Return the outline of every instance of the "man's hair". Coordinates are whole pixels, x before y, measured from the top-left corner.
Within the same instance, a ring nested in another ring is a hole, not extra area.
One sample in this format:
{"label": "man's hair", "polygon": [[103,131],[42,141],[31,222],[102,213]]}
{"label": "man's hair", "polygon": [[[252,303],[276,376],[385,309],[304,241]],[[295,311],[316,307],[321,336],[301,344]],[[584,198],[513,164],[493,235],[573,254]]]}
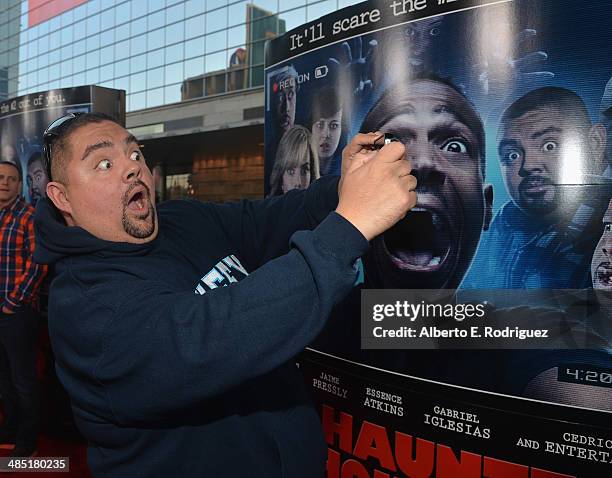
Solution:
{"label": "man's hair", "polygon": [[23,176],[20,164],[16,163],[12,161],[4,160],[0,160],[0,165],[9,165],[13,167],[17,170],[20,182],[21,181],[23,180]]}
{"label": "man's hair", "polygon": [[456,110],[450,111],[476,135],[477,144],[477,153],[480,164],[482,176],[484,180],[486,167],[485,154],[485,133],[483,123],[478,113],[473,105],[461,90],[456,87],[449,79],[443,78],[431,73],[420,73],[396,83],[387,89],[367,114],[360,129],[363,133],[377,130],[386,122],[402,113],[406,105],[404,99],[411,90],[411,85],[423,81],[429,81],[443,84],[457,93],[465,102],[467,115]]}
{"label": "man's hair", "polygon": [[592,123],[586,105],[579,95],[568,89],[560,87],[551,87],[549,86],[536,89],[529,92],[510,105],[503,113],[500,124],[504,125],[523,116],[525,114],[529,112],[548,107],[553,107],[558,108],[562,111],[564,118],[568,118],[573,122],[576,127],[584,129],[592,127]]}
{"label": "man's hair", "polygon": [[27,164],[28,169],[34,162],[39,161],[42,163],[40,164],[44,164],[42,160],[42,153],[37,151],[38,152],[34,152],[29,158]]}
{"label": "man's hair", "polygon": [[70,145],[68,140],[72,133],[84,126],[94,123],[100,123],[108,121],[115,123],[123,127],[115,118],[103,113],[85,113],[78,116],[64,127],[60,129],[59,134],[53,141],[51,145],[51,175],[54,181],[63,183],[67,183],[67,176],[65,173],[67,168],[69,156],[69,151]]}
{"label": "man's hair", "polygon": [[337,90],[331,87],[326,87],[316,93],[312,101],[310,111],[310,125],[314,124],[322,118],[328,118],[335,114],[343,108],[342,100],[341,96]]}

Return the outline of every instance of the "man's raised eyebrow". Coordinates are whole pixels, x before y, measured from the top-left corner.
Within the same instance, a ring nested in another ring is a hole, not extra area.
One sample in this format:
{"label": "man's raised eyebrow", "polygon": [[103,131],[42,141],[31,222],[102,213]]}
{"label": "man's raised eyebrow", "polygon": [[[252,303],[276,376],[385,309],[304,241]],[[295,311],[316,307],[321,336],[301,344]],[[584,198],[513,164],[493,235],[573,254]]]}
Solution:
{"label": "man's raised eyebrow", "polygon": [[504,139],[499,143],[498,150],[498,151],[501,155],[501,152],[504,148],[509,147],[521,148],[522,150],[522,147],[519,141],[512,139]]}
{"label": "man's raised eyebrow", "polygon": [[138,146],[138,141],[136,137],[134,135],[130,134],[124,139],[124,142],[127,146],[128,145],[132,143],[136,143]]}
{"label": "man's raised eyebrow", "polygon": [[562,131],[561,129],[555,126],[550,126],[550,127],[534,132],[531,137],[532,139],[536,139],[544,135],[555,132],[557,133],[561,133]]}
{"label": "man's raised eyebrow", "polygon": [[89,155],[98,149],[114,147],[112,142],[107,140],[104,140],[97,143],[92,144],[87,146],[81,159],[81,160],[85,160],[87,157]]}

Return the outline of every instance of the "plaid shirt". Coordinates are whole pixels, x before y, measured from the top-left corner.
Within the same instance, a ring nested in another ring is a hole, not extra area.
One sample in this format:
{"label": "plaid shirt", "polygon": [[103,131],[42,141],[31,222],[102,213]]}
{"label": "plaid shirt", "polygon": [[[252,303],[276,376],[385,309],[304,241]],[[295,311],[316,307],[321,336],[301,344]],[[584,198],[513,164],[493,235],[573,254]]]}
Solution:
{"label": "plaid shirt", "polygon": [[22,197],[18,197],[14,202],[0,210],[0,306],[16,312],[23,304],[38,309],[38,292],[42,281],[47,271],[47,266],[34,263],[33,256],[35,245],[33,219],[34,209]]}

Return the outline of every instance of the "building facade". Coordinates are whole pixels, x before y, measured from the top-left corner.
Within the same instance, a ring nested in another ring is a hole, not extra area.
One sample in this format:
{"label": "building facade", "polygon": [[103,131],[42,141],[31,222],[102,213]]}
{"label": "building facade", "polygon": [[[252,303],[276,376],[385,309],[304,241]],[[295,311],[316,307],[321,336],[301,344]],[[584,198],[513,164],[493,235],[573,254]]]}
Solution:
{"label": "building facade", "polygon": [[[227,200],[242,197],[257,197],[263,195],[263,78],[264,45],[266,40],[302,24],[355,2],[350,0],[240,0],[8,0],[0,2],[0,99],[47,90],[92,84],[126,91],[127,125],[143,142],[145,155],[161,177],[164,198],[189,195],[208,199]],[[212,187],[215,180],[226,185]]]}

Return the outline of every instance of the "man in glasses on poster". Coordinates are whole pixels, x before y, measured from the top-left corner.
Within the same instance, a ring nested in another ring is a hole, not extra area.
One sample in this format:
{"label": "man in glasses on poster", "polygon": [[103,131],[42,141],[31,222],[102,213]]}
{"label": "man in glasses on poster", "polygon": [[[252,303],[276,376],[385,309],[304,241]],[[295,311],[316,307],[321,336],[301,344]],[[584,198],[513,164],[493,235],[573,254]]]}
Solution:
{"label": "man in glasses on poster", "polygon": [[321,330],[333,307],[349,292],[357,276],[356,260],[367,250],[368,241],[396,223],[416,203],[415,181],[401,143],[377,148],[380,133],[358,134],[343,152],[343,178],[323,178],[306,189],[256,202],[217,205],[191,201],[169,201],[157,207],[153,194],[153,178],[134,137],[110,118],[99,114],[68,115],[55,121],[44,134],[44,152],[51,181],[37,207],[36,228],[41,243],[38,262],[55,264],[56,276],[50,292],[49,315],[50,336],[56,357],[58,377],[70,395],[78,427],[90,443],[89,462],[94,476],[285,476],[311,478],[324,475],[326,449],[319,420],[292,358],[314,339]]}

